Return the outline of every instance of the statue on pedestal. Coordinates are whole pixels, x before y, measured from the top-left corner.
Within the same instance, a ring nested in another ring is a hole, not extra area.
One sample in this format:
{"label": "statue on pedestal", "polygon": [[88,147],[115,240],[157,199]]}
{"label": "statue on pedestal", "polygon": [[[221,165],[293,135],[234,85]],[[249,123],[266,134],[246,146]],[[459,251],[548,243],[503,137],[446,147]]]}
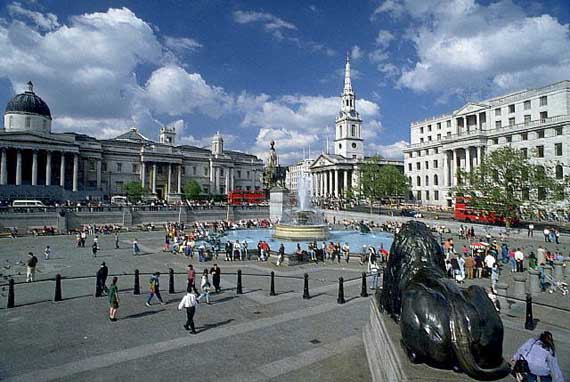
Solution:
{"label": "statue on pedestal", "polygon": [[270,145],[269,157],[267,165],[264,170],[263,175],[263,184],[265,190],[270,190],[274,187],[278,186],[284,188],[285,188],[285,182],[286,168],[279,166],[278,157],[275,148],[275,142],[271,140]]}

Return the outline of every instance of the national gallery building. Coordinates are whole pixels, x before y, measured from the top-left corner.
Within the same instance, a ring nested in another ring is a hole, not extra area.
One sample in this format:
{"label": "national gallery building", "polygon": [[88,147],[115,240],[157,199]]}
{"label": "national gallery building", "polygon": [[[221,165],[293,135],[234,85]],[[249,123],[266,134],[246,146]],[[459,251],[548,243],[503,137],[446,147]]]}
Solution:
{"label": "national gallery building", "polygon": [[263,171],[263,161],[255,156],[235,151],[225,150],[222,136],[218,132],[212,139],[211,147],[205,148],[186,145],[176,145],[176,134],[174,128],[161,127],[158,143],[146,137],[134,128],[114,138],[102,140],[78,133],[51,133],[52,116],[49,107],[33,90],[33,84],[29,82],[27,91],[12,98],[6,106],[4,117],[4,128],[0,130],[0,199],[30,199],[69,200],[104,199],[112,195],[123,194],[123,185],[130,182],[141,182],[148,192],[162,199],[179,200],[184,185],[191,180],[196,180],[201,186],[203,195],[224,195],[233,190],[253,191],[261,189],[261,175]]}

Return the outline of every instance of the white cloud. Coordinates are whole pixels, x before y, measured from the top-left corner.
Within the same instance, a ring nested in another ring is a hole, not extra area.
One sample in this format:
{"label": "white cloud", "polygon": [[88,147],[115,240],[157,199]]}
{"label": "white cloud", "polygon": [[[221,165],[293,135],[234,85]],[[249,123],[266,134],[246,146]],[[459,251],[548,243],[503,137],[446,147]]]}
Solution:
{"label": "white cloud", "polygon": [[363,52],[361,48],[358,45],[354,45],[351,50],[350,55],[351,59],[355,61],[359,59],[363,56]]}
{"label": "white cloud", "polygon": [[186,51],[195,51],[203,46],[196,40],[191,38],[183,37],[176,37],[168,36],[164,38],[164,42],[167,47],[180,54],[184,53]]}
{"label": "white cloud", "polygon": [[17,2],[13,2],[7,6],[8,12],[12,18],[18,18],[22,17],[31,20],[39,29],[47,31],[55,29],[59,27],[60,25],[58,21],[57,16],[51,13],[47,13],[45,14],[27,9],[23,7],[21,3]]}
{"label": "white cloud", "polygon": [[409,142],[401,140],[392,144],[386,145],[371,143],[367,144],[367,151],[369,155],[380,154],[383,158],[390,159],[403,159],[403,149],[409,145]]}
{"label": "white cloud", "polygon": [[538,86],[570,77],[570,34],[568,24],[562,24],[551,15],[528,16],[521,7],[508,0],[503,0],[487,5],[481,5],[472,0],[431,0],[423,2],[405,1],[400,3],[411,19],[411,38],[416,50],[417,60],[412,66],[404,69],[399,79],[399,84],[417,91],[441,91],[456,93],[475,84],[481,90],[487,93],[502,93],[527,87]]}
{"label": "white cloud", "polygon": [[379,47],[383,49],[385,49],[389,47],[390,43],[394,40],[394,36],[390,31],[384,30],[380,30],[375,40],[375,44]]}
{"label": "white cloud", "polygon": [[380,14],[384,13],[388,13],[395,17],[400,17],[403,11],[403,7],[398,0],[385,0],[375,9],[371,17],[372,20],[376,18]]}
{"label": "white cloud", "polygon": [[283,30],[295,30],[298,28],[293,24],[269,13],[262,12],[246,11],[237,10],[239,11],[234,11],[233,16],[234,21],[240,24],[261,23],[267,31],[272,33],[276,38],[281,39],[283,38]]}

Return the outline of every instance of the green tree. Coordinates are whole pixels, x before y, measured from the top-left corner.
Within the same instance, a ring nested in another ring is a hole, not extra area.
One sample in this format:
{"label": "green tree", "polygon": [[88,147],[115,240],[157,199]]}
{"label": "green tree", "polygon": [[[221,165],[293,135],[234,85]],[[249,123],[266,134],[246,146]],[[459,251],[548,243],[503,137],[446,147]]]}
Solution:
{"label": "green tree", "polygon": [[553,175],[553,169],[547,165],[533,163],[526,158],[522,151],[506,146],[490,152],[484,157],[480,165],[468,173],[462,170],[457,172],[459,185],[453,189],[453,196],[464,196],[469,198],[469,203],[473,208],[485,211],[492,211],[498,215],[505,217],[507,226],[510,226],[511,221],[518,218],[520,207],[524,206],[533,210],[548,202],[564,199],[564,189],[568,184],[568,180],[557,180]]}
{"label": "green tree", "polygon": [[191,180],[185,184],[183,190],[184,197],[189,200],[193,200],[198,199],[200,195],[202,190],[200,184],[195,180]]}
{"label": "green tree", "polygon": [[368,199],[371,204],[375,201],[385,198],[405,197],[409,194],[410,186],[408,180],[402,172],[394,166],[390,165],[380,165],[380,156],[375,156],[366,161],[361,168],[361,178],[360,183],[362,196]]}
{"label": "green tree", "polygon": [[145,190],[140,182],[129,182],[123,185],[123,190],[128,198],[130,202],[134,203],[139,202],[146,193],[146,190]]}

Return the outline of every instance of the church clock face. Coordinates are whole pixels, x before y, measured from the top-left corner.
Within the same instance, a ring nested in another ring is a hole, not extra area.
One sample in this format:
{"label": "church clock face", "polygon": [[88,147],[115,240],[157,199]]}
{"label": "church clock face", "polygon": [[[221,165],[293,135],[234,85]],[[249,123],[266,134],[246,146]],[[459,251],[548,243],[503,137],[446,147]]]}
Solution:
{"label": "church clock face", "polygon": [[354,148],[354,150],[357,146],[357,144],[356,143],[352,143],[352,148]]}

